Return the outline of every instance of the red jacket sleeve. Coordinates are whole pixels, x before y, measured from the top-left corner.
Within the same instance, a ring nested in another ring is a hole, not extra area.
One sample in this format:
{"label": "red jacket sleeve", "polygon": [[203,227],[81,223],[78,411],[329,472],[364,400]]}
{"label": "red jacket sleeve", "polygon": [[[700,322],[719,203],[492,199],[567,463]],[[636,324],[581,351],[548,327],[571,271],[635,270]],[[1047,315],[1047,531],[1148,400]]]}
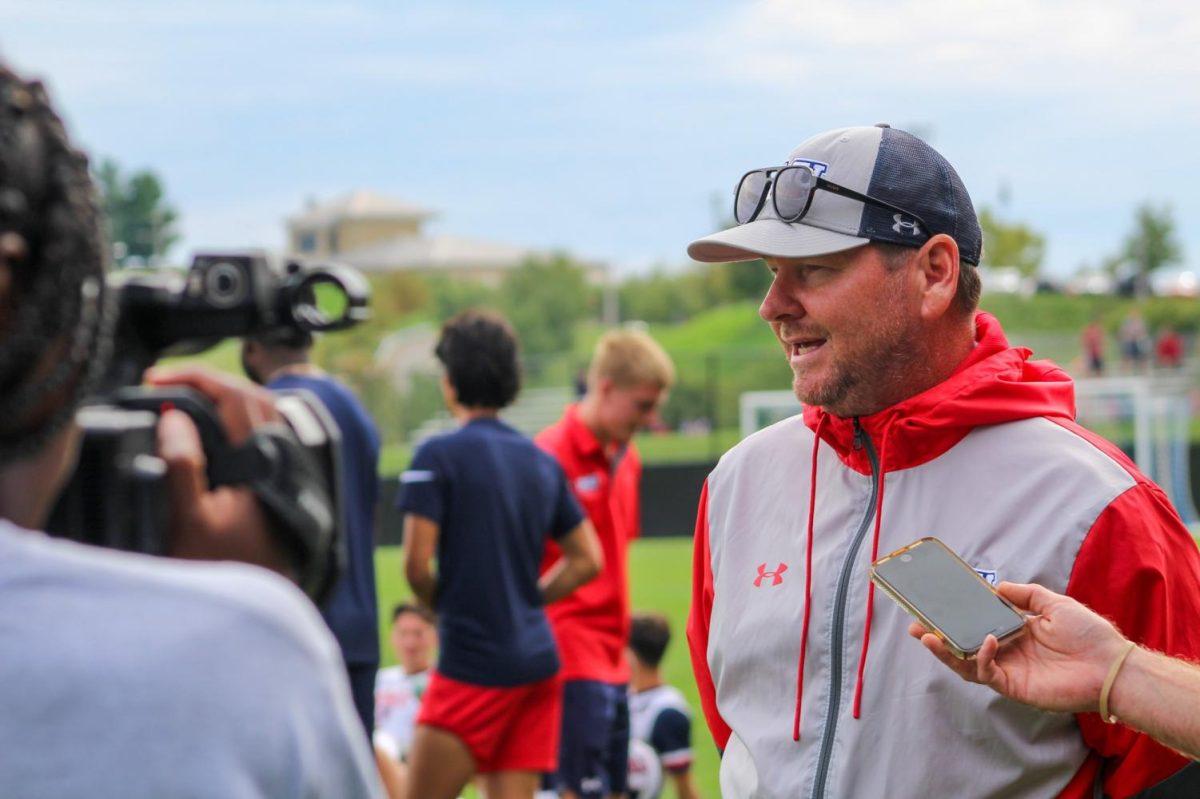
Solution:
{"label": "red jacket sleeve", "polygon": [[[1135,472],[1139,482],[1111,503],[1096,520],[1078,553],[1066,592],[1113,621],[1129,638],[1152,649],[1194,660],[1200,657],[1200,550],[1161,489]],[[1096,713],[1079,714],[1077,718],[1085,743],[1108,760],[1104,788],[1112,799],[1126,799],[1166,779],[1189,763],[1185,758],[1124,726],[1104,724]]]}
{"label": "red jacket sleeve", "polygon": [[722,751],[725,747],[732,732],[717,709],[715,688],[707,659],[710,620],[714,594],[707,518],[707,481],[701,493],[694,538],[692,600],[687,627],[687,636],[691,658],[703,712],[716,745]]}

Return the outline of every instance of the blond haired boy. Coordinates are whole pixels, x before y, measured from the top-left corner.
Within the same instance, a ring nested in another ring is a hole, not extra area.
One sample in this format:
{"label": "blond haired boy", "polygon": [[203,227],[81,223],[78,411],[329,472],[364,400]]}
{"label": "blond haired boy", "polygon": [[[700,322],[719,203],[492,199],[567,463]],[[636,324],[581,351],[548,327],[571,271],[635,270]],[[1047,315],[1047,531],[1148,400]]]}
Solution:
{"label": "blond haired boy", "polygon": [[[561,796],[588,799],[625,794],[630,726],[626,687],[631,675],[624,654],[631,624],[626,550],[639,531],[639,486],[642,466],[631,437],[651,421],[676,377],[671,357],[645,332],[624,328],[606,333],[598,342],[589,368],[587,391],[579,403],[568,407],[560,420],[537,436],[536,443],[555,456],[563,467],[573,491],[596,530],[605,555],[603,572],[594,582],[547,609],[563,662],[564,695],[563,722],[558,773],[550,781]],[[559,557],[551,544],[542,565],[544,569]]]}

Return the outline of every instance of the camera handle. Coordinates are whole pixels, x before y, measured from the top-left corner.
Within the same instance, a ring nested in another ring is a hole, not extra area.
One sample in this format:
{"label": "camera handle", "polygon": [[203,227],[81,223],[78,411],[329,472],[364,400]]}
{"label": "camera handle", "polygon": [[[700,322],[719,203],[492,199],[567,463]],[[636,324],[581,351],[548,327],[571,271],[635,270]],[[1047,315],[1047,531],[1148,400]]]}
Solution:
{"label": "camera handle", "polygon": [[319,605],[325,598],[338,577],[337,522],[333,514],[333,504],[319,465],[287,426],[275,423],[262,426],[241,446],[233,447],[226,436],[212,403],[200,393],[188,388],[130,388],[119,390],[111,399],[112,403],[126,409],[151,411],[158,414],[172,408],[185,412],[196,425],[207,460],[206,472],[211,487],[242,485],[251,489],[272,521],[272,531],[288,552],[296,572],[298,585]]}

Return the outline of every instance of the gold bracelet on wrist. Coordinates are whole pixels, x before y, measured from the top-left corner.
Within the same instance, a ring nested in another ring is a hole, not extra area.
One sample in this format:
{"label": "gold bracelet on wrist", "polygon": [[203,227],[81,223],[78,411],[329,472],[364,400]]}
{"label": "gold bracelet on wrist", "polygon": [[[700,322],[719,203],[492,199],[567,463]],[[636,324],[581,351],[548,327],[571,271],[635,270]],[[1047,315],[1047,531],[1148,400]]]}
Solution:
{"label": "gold bracelet on wrist", "polygon": [[1114,682],[1128,656],[1135,646],[1134,642],[1129,641],[1118,657],[1113,662],[1103,683],[1099,700],[1099,713],[1102,720],[1108,724],[1117,723],[1117,718],[1109,712],[1109,697]]}

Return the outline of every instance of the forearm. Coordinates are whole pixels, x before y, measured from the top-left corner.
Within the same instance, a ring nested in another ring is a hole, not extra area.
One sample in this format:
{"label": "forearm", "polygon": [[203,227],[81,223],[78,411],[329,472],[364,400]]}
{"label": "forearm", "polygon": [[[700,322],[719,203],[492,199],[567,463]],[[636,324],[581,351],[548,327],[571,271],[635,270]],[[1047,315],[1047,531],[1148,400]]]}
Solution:
{"label": "forearm", "polygon": [[415,596],[419,602],[431,610],[435,608],[437,579],[434,567],[441,527],[433,520],[415,513],[409,513],[405,515],[403,540],[405,576]]}
{"label": "forearm", "polygon": [[568,595],[577,588],[595,576],[595,570],[591,565],[566,558],[562,558],[553,565],[539,580],[539,588],[544,604],[548,605]]}
{"label": "forearm", "polygon": [[1111,712],[1124,724],[1140,731],[1191,758],[1200,759],[1200,668],[1190,663],[1137,647],[1131,652],[1112,686],[1109,703]]}
{"label": "forearm", "polygon": [[421,568],[411,568],[406,569],[406,576],[410,587],[417,600],[423,605],[431,609],[435,608],[436,576],[429,567]]}
{"label": "forearm", "polygon": [[544,604],[550,604],[568,595],[577,588],[598,575],[603,563],[603,556],[599,542],[589,522],[585,520],[558,540],[562,555],[540,579],[538,585]]}

